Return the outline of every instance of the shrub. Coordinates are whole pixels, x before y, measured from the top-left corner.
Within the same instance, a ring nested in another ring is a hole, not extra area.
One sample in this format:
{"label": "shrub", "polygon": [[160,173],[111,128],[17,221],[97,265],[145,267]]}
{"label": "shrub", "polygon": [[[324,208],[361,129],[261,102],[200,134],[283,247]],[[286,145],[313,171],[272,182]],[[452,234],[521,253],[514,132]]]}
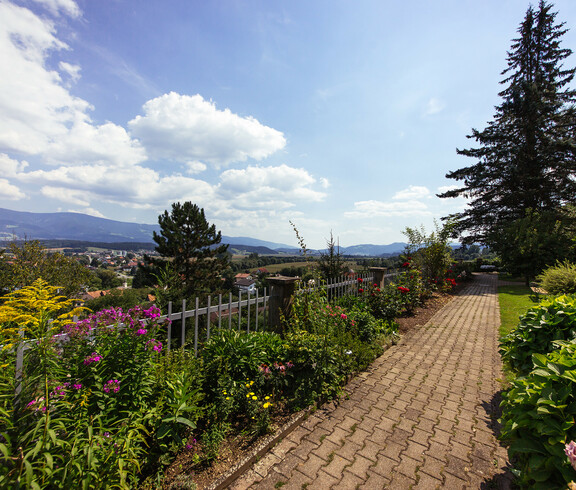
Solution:
{"label": "shrub", "polygon": [[576,293],[576,264],[566,261],[562,263],[558,263],[554,266],[546,269],[536,278],[544,290],[551,294],[572,294]]}
{"label": "shrub", "polygon": [[576,343],[574,341],[555,344],[561,348],[546,355],[536,353],[532,356],[534,369],[526,376],[518,378],[513,382],[509,391],[503,395],[502,408],[502,427],[501,436],[509,445],[509,453],[511,460],[515,461],[516,472],[520,485],[535,489],[567,488],[567,483],[574,479],[576,475],[565,456],[564,449],[566,443],[576,438]]}
{"label": "shrub", "polygon": [[572,339],[576,334],[576,297],[564,295],[542,300],[539,305],[532,308],[521,317],[518,326],[502,338],[500,344],[500,350],[503,360],[512,370],[522,374],[529,372],[532,367],[532,353],[546,354],[554,349],[554,341]]}

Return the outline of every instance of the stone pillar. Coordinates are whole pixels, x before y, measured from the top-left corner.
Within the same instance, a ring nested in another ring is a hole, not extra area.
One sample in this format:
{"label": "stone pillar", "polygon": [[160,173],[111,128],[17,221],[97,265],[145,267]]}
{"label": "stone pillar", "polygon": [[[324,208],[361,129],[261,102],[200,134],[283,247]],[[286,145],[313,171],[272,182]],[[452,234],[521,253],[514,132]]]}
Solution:
{"label": "stone pillar", "polygon": [[269,314],[269,318],[270,324],[275,331],[282,332],[282,318],[289,319],[293,295],[295,290],[295,285],[299,278],[293,277],[278,276],[276,277],[269,277],[267,280],[270,285]]}
{"label": "stone pillar", "polygon": [[374,279],[374,284],[377,284],[379,288],[383,288],[385,285],[385,275],[386,277],[387,268],[379,267],[371,267],[368,269],[372,272]]}

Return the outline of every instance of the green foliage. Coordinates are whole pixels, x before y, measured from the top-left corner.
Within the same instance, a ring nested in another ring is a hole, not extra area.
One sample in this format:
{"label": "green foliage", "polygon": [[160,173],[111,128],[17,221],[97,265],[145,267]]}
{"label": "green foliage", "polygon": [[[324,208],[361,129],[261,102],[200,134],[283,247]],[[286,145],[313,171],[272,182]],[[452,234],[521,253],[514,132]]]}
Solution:
{"label": "green foliage", "polygon": [[518,325],[519,318],[527,312],[532,307],[538,304],[540,297],[534,293],[529,287],[521,285],[498,286],[498,295],[500,310],[500,335],[503,336],[507,334]]}
{"label": "green foliage", "polygon": [[[480,243],[490,245],[497,253],[499,246],[505,247],[515,228],[520,231],[527,223],[515,223],[525,218],[525,210],[530,209],[537,213],[557,213],[566,202],[573,202],[576,190],[574,158],[576,118],[575,111],[576,91],[570,86],[576,69],[563,66],[572,51],[561,47],[561,38],[566,33],[563,23],[556,23],[553,5],[541,0],[537,8],[530,6],[518,31],[519,35],[508,52],[507,69],[503,72],[505,88],[500,94],[502,102],[496,109],[494,119],[481,131],[474,129],[469,137],[478,142],[479,148],[457,150],[458,154],[473,158],[477,163],[448,173],[447,178],[462,182],[459,187],[440,194],[441,198],[466,197],[471,200],[465,211],[450,216],[455,220],[456,230],[467,244]],[[528,245],[525,263],[529,264],[538,259],[537,250],[542,249],[540,241],[550,238],[536,229],[527,229],[523,233],[527,239],[536,241]],[[514,264],[521,265],[521,251],[513,248],[501,249],[515,255]]]}
{"label": "green foliage", "polygon": [[[154,232],[153,239],[157,243],[156,250],[164,259],[147,258],[154,266],[163,268],[168,271],[169,287],[179,299],[188,299],[208,293],[213,293],[221,288],[221,275],[228,265],[227,245],[219,245],[221,241],[221,233],[217,232],[215,226],[208,223],[205,217],[204,210],[188,201],[182,204],[173,203],[171,212],[165,211],[158,219],[160,227],[160,234]],[[169,260],[169,268],[165,262]]]}
{"label": "green foliage", "polygon": [[31,285],[38,279],[42,279],[49,284],[58,285],[63,289],[62,293],[68,297],[75,297],[86,286],[90,283],[91,272],[75,260],[60,253],[47,253],[42,246],[39,241],[26,241],[22,242],[13,242],[8,244],[7,250],[11,255],[4,253],[0,258],[0,291],[6,292]]}
{"label": "green foliage", "polygon": [[537,277],[537,280],[543,289],[549,293],[554,295],[561,294],[576,294],[576,264],[564,261],[546,269]]}
{"label": "green foliage", "polygon": [[422,280],[425,287],[432,288],[447,277],[447,272],[450,268],[452,259],[448,242],[453,229],[453,224],[450,221],[441,227],[435,222],[435,231],[427,235],[423,226],[420,229],[407,227],[402,233],[407,237],[408,241],[405,252],[410,267],[419,270],[422,276]]}
{"label": "green foliage", "polygon": [[532,367],[532,354],[547,354],[555,348],[554,341],[569,340],[576,336],[576,296],[563,296],[542,299],[539,305],[532,308],[521,317],[518,326],[501,339],[500,350],[503,360],[512,370],[521,374],[527,374]]}
{"label": "green foliage", "polygon": [[495,237],[493,246],[498,252],[504,266],[510,274],[524,276],[526,284],[546,267],[568,257],[574,257],[574,217],[567,206],[560,210],[535,212],[528,208],[525,212],[525,216],[502,228],[497,239]]}
{"label": "green foliage", "polygon": [[138,305],[144,305],[149,306],[148,293],[150,289],[114,289],[104,295],[86,302],[85,306],[94,312],[110,308],[117,308],[119,307],[126,310]]}
{"label": "green foliage", "polygon": [[576,342],[558,342],[555,346],[560,348],[545,355],[536,353],[532,355],[533,368],[525,377],[521,377],[512,382],[511,388],[504,394],[502,404],[502,426],[501,437],[509,446],[509,454],[515,465],[520,485],[534,489],[567,489],[567,483],[575,479],[575,474],[564,453],[565,443],[576,439]]}
{"label": "green foliage", "polygon": [[317,265],[322,278],[325,280],[333,280],[341,277],[347,270],[346,264],[334,240],[332,232],[330,232],[330,239],[326,241],[327,249],[326,253],[321,253],[320,257],[318,260]]}
{"label": "green foliage", "polygon": [[[183,445],[188,431],[194,428],[202,412],[199,406],[201,399],[199,369],[187,358],[163,360],[160,342],[153,337],[164,327],[156,323],[159,310],[135,308],[127,313],[117,310],[105,310],[78,323],[62,326],[64,319],[51,321],[60,301],[50,289],[41,284],[34,289],[25,288],[18,298],[9,298],[5,305],[13,310],[13,324],[23,324],[38,340],[28,345],[24,358],[24,365],[18,397],[14,398],[14,377],[15,349],[3,349],[0,355],[0,434],[0,487],[5,488],[27,487],[42,488],[97,488],[104,487],[127,488],[136,487],[144,471],[159,471]],[[60,345],[55,335],[63,329],[69,334],[69,340]],[[174,360],[174,366],[165,364]]]}

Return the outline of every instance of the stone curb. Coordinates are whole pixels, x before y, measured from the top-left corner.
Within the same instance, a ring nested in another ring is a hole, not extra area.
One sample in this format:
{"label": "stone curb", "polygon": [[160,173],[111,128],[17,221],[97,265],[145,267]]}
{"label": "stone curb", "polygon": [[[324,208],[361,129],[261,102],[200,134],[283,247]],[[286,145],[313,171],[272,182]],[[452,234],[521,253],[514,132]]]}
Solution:
{"label": "stone curb", "polygon": [[274,433],[267,437],[252,450],[248,455],[213,482],[209,486],[205,487],[208,490],[220,490],[225,489],[249,469],[251,468],[253,464],[265,454],[282,439],[288,435],[303,423],[308,417],[312,413],[316,410],[316,406],[314,405],[293,415],[288,422],[287,422]]}

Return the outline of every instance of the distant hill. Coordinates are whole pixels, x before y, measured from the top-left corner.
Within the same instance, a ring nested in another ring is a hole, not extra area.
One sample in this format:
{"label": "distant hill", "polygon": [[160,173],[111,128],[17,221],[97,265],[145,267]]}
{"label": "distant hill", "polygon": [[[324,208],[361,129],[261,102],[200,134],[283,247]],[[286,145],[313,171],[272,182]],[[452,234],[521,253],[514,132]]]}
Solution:
{"label": "distant hill", "polygon": [[[16,211],[0,208],[0,242],[15,239],[30,239],[46,241],[76,241],[107,244],[125,244],[130,243],[153,244],[153,231],[160,232],[159,225],[141,224],[111,220],[78,213],[63,212],[55,213],[36,213]],[[232,237],[222,235],[222,243],[229,244],[231,253],[257,253],[262,255],[277,254],[296,254],[300,249],[289,245],[246,237]],[[403,251],[406,243],[397,242],[387,245],[377,245],[365,244],[339,248],[342,255],[374,257],[396,255]],[[309,252],[315,255],[326,251],[310,250]]]}
{"label": "distant hill", "polygon": [[[21,212],[0,208],[0,242],[14,239],[59,240],[66,240],[105,243],[109,244],[129,242],[148,243],[153,243],[153,231],[160,232],[159,225],[140,224],[111,220],[78,213],[63,212],[57,213],[41,213]],[[245,237],[234,237],[222,236],[222,243],[230,244],[231,248],[238,252],[267,254],[274,253],[276,249],[280,248],[297,251],[297,247]]]}
{"label": "distant hill", "polygon": [[393,255],[399,254],[403,252],[407,244],[403,242],[395,242],[388,245],[378,245],[364,244],[347,247],[340,247],[340,253],[344,255],[359,256],[370,256],[375,257]]}

